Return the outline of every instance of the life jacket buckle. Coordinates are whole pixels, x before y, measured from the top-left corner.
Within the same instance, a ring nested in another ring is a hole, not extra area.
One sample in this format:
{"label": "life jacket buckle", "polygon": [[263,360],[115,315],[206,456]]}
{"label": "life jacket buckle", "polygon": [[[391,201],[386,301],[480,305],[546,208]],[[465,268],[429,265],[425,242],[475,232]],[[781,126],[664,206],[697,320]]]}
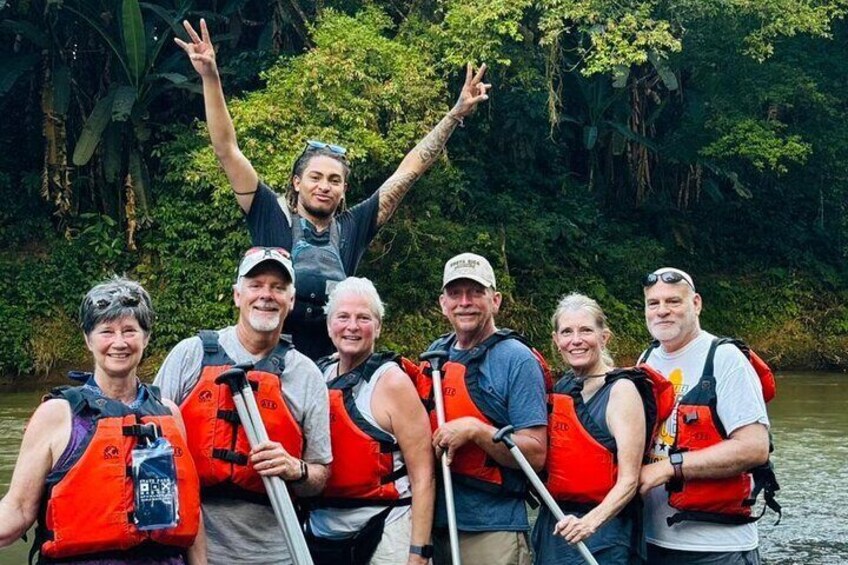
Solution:
{"label": "life jacket buckle", "polygon": [[699,419],[697,411],[689,411],[683,414],[684,423],[689,424],[693,423],[698,421]]}

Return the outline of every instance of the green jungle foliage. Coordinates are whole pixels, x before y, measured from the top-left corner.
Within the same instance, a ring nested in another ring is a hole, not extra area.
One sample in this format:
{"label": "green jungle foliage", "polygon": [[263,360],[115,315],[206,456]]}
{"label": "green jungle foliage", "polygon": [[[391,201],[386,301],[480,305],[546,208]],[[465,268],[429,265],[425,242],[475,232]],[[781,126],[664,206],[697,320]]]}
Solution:
{"label": "green jungle foliage", "polygon": [[78,301],[93,283],[115,272],[138,278],[153,295],[158,314],[145,371],[148,376],[171,346],[200,329],[221,326],[234,320],[230,287],[239,255],[250,242],[243,221],[208,142],[198,79],[172,37],[187,39],[179,21],[208,20],[242,149],[268,184],[284,192],[293,161],[309,138],[346,145],[354,168],[347,200],[353,204],[377,189],[411,148],[449,109],[460,86],[465,61],[488,62],[492,96],[452,137],[445,156],[413,189],[372,246],[358,273],[374,279],[389,307],[382,345],[414,356],[447,327],[436,305],[443,264],[452,254],[472,249],[491,258],[506,298],[498,324],[521,330],[550,355],[548,319],[559,296],[575,289],[596,298],[607,311],[616,338],[612,348],[623,362],[632,361],[649,338],[642,320],[640,278],[658,265],[673,264],[693,272],[705,302],[703,326],[717,333],[743,336],[777,366],[848,369],[848,141],[846,0],[632,0],[472,0],[384,1],[134,0],[0,0],[0,286],[0,374],[42,374],[89,362],[75,322]]}

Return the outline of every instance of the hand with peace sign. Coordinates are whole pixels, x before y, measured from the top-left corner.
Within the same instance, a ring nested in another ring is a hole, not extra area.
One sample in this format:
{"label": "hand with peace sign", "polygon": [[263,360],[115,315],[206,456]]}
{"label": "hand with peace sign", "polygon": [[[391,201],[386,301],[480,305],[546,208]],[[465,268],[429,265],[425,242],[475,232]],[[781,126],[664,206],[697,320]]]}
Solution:
{"label": "hand with peace sign", "polygon": [[218,77],[218,73],[214,50],[205,20],[201,18],[200,23],[200,37],[188,21],[183,20],[183,25],[191,40],[191,43],[187,43],[176,37],[174,39],[178,46],[184,50],[188,55],[194,68],[202,78]]}
{"label": "hand with peace sign", "polygon": [[466,70],[466,79],[457,101],[454,107],[451,111],[451,114],[461,119],[471,114],[475,109],[478,103],[482,101],[488,100],[488,92],[493,85],[483,82],[483,77],[488,67],[484,62],[475,73],[471,63],[468,63]]}

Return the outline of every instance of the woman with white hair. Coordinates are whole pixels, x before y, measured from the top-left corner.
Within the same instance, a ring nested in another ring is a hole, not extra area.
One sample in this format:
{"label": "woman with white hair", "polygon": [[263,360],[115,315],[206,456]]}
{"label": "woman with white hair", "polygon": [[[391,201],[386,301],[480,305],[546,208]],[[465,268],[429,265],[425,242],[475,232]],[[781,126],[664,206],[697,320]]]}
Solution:
{"label": "woman with white hair", "polygon": [[55,388],[34,413],[27,426],[8,493],[0,502],[0,548],[13,543],[38,519],[33,550],[39,553],[38,563],[173,565],[185,563],[206,563],[197,474],[184,438],[185,433],[179,410],[171,401],[161,399],[156,389],[140,383],[136,372],[149,338],[154,315],[149,294],[135,281],[116,277],[90,289],[80,306],[80,321],[86,345],[93,355],[94,373],[71,373],[72,378],[82,382],[81,386]]}
{"label": "woman with white hair", "polygon": [[[658,410],[650,368],[616,369],[607,345],[612,335],[604,313],[596,301],[584,295],[573,293],[562,298],[552,318],[554,344],[570,370],[557,382],[550,397],[548,472],[547,487],[567,516],[559,523],[547,508],[542,508],[532,533],[537,563],[578,565],[585,560],[571,544],[583,541],[600,564],[607,565],[625,565],[641,562],[645,553],[640,520],[641,506],[637,493],[640,470]],[[673,394],[662,394],[660,410],[667,416],[673,402]]]}
{"label": "woman with white hair", "polygon": [[316,564],[426,564],[433,553],[430,543],[435,488],[434,467],[429,420],[412,380],[404,369],[404,361],[392,352],[375,353],[375,343],[380,334],[385,309],[376,290],[368,279],[349,277],[334,287],[326,307],[328,332],[338,353],[319,362],[326,378],[330,397],[331,436],[333,456],[330,477],[321,497],[314,504],[307,530],[307,539]]}

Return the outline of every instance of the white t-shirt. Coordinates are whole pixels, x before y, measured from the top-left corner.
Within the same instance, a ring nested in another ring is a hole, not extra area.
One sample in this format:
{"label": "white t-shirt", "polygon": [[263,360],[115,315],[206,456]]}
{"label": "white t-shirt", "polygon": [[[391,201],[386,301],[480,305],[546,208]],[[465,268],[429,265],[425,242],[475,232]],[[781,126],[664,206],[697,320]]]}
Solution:
{"label": "white t-shirt", "polygon": [[[690,551],[729,552],[754,550],[758,545],[757,524],[730,525],[685,521],[669,527],[665,519],[676,512],[668,503],[668,494],[664,484],[651,490],[645,498],[645,529],[647,542],[668,549]],[[740,427],[754,423],[769,425],[761,385],[754,369],[738,348],[728,344],[717,348],[714,359],[714,373],[716,381],[717,413],[728,435]],[[699,336],[679,351],[668,355],[661,347],[653,350],[647,360],[648,364],[659,371],[674,384],[677,402],[700,381],[711,343],[715,336],[702,330]],[[676,423],[677,406],[661,428],[652,450],[652,462],[665,459],[676,435]]]}
{"label": "white t-shirt", "polygon": [[[341,539],[348,538],[362,529],[370,519],[386,508],[382,506],[366,506],[368,507],[346,509],[338,508],[318,508],[310,511],[310,528],[317,537],[333,539]],[[372,408],[373,393],[382,376],[390,369],[398,365],[393,362],[387,362],[378,367],[367,382],[363,380],[353,387],[354,402],[356,407],[367,422],[388,435],[396,442],[396,437],[380,426],[373,415]],[[400,498],[411,497],[411,486],[408,475],[404,475],[394,482]],[[385,521],[387,525],[406,515],[411,509],[410,505],[396,507],[390,511]],[[328,383],[338,376],[338,362],[328,365],[324,370],[324,376]],[[396,450],[393,454],[393,470],[398,470],[405,464],[400,452]]]}

